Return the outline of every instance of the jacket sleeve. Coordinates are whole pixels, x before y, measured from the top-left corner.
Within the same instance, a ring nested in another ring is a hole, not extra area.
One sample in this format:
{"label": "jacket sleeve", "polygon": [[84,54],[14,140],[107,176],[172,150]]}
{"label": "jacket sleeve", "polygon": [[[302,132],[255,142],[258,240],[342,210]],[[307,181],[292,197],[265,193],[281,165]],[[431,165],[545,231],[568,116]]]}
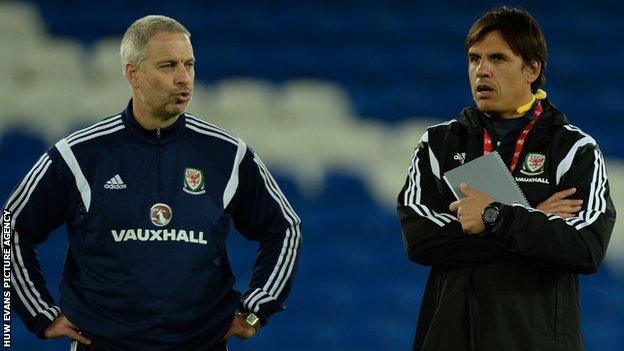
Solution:
{"label": "jacket sleeve", "polygon": [[66,185],[59,170],[59,158],[54,148],[49,150],[41,157],[11,194],[4,207],[3,221],[7,220],[7,213],[11,218],[11,259],[11,293],[14,303],[13,307],[28,329],[40,338],[44,338],[43,334],[45,330],[60,313],[60,308],[56,306],[46,284],[41,268],[37,252],[36,246],[46,240],[52,231],[64,223],[68,204],[68,195]]}
{"label": "jacket sleeve", "polygon": [[259,242],[258,254],[254,266],[249,288],[243,295],[241,307],[257,314],[263,324],[267,323],[269,317],[274,313],[284,309],[283,303],[289,293],[298,261],[301,243],[300,225],[301,221],[269,172],[258,156],[248,148],[239,167],[239,184],[235,197],[236,204],[233,211],[233,217],[234,225],[240,233],[249,239]]}
{"label": "jacket sleeve", "polygon": [[458,219],[448,209],[450,202],[444,192],[445,186],[440,178],[439,163],[428,142],[428,131],[422,138],[418,148],[414,152],[405,184],[398,197],[397,211],[402,229],[404,243],[410,260],[424,265],[454,267],[466,267],[495,262],[517,259],[516,255],[505,250],[500,242],[483,237],[465,234]]}
{"label": "jacket sleeve", "polygon": [[574,187],[578,190],[572,197],[583,200],[582,209],[575,217],[567,219],[519,205],[504,206],[501,213],[501,220],[496,225],[493,232],[506,249],[520,254],[541,265],[562,271],[576,273],[591,273],[597,270],[604,257],[614,225],[616,215],[614,206],[611,200],[604,159],[598,147],[594,144],[588,144],[569,155],[573,162],[566,157],[558,167],[557,176],[559,190]]}

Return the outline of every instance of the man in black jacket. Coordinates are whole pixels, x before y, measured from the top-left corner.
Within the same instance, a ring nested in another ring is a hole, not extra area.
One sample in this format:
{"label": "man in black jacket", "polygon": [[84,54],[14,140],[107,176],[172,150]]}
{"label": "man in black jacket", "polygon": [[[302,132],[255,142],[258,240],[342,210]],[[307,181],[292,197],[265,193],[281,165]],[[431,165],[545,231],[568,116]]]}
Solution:
{"label": "man in black jacket", "polygon": [[[413,350],[582,350],[579,302],[578,273],[594,273],[603,259],[615,221],[615,211],[611,200],[603,156],[595,140],[573,125],[546,98],[546,93],[541,89],[546,63],[546,44],[538,24],[529,13],[520,9],[504,7],[490,10],[474,23],[465,42],[471,90],[476,106],[464,109],[456,119],[428,128],[413,155],[406,182],[398,198],[398,211],[409,259],[420,264],[432,266],[422,303]],[[532,207],[498,203],[485,193],[472,189],[469,184],[462,184],[463,199],[457,200],[442,178],[445,172],[494,150],[499,152]]]}

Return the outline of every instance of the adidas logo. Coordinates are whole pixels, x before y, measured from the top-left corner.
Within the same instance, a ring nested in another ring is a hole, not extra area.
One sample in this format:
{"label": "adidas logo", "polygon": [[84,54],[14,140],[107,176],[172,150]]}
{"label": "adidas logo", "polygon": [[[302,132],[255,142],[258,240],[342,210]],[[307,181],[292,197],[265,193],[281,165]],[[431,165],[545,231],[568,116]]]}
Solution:
{"label": "adidas logo", "polygon": [[454,160],[458,161],[461,163],[459,164],[464,164],[466,155],[466,153],[456,153],[454,156]]}
{"label": "adidas logo", "polygon": [[106,182],[104,186],[104,188],[109,189],[116,189],[114,190],[121,189],[125,189],[127,186],[123,181],[119,175],[120,174],[117,174]]}

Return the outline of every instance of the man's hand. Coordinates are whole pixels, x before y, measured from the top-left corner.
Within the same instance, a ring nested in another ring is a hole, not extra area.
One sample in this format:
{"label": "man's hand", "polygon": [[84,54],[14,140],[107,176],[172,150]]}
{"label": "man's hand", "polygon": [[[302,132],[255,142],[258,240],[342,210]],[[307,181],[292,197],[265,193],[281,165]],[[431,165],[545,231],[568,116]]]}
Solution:
{"label": "man's hand", "polygon": [[486,194],[471,188],[465,183],[460,183],[460,190],[465,197],[450,204],[449,208],[452,212],[456,212],[463,229],[467,234],[480,234],[486,229],[481,217],[483,209],[495,200]]}
{"label": "man's hand", "polygon": [[249,339],[255,335],[256,329],[248,325],[244,320],[242,316],[236,315],[229,329],[225,335],[222,340],[225,340],[232,336],[236,336],[237,338],[245,340]]}
{"label": "man's hand", "polygon": [[78,330],[64,315],[65,314],[60,314],[45,331],[44,334],[45,337],[51,339],[59,338],[65,336],[87,345],[91,345],[91,340],[87,338],[80,334]]}
{"label": "man's hand", "polygon": [[576,215],[580,211],[583,200],[577,199],[564,199],[569,196],[570,196],[576,192],[576,188],[571,188],[556,193],[537,206],[537,209],[549,214],[554,214],[564,218],[570,218]]}

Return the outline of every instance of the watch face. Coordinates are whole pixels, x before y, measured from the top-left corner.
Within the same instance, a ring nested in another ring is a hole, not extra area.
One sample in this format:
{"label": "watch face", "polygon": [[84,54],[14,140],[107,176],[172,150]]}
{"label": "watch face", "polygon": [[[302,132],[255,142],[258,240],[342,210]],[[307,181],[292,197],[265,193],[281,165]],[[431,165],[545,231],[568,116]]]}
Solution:
{"label": "watch face", "polygon": [[247,323],[251,326],[255,328],[259,323],[259,318],[253,313],[249,313],[245,318]]}
{"label": "watch face", "polygon": [[486,224],[493,225],[496,220],[498,216],[499,212],[498,208],[491,206],[493,207],[488,207],[484,210],[482,218],[483,222]]}

